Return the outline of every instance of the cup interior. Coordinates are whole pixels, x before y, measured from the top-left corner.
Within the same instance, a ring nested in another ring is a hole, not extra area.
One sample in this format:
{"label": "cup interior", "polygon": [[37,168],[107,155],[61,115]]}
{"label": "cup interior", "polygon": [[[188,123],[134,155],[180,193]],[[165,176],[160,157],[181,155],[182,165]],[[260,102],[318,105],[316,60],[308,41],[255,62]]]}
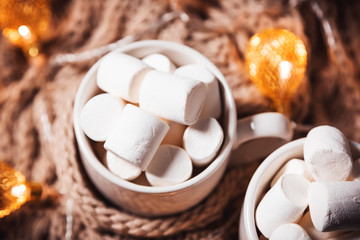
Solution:
{"label": "cup interior", "polygon": [[228,159],[235,136],[236,122],[236,113],[234,101],[231,94],[231,91],[224,77],[214,64],[213,64],[204,56],[198,52],[187,46],[172,42],[157,40],[149,40],[145,41],[139,41],[117,49],[113,51],[123,52],[138,58],[142,58],[153,53],[160,53],[166,55],[173,61],[175,65],[179,66],[187,64],[199,64],[204,66],[214,74],[219,81],[219,85],[221,92],[223,114],[220,121],[224,131],[224,142],[217,156],[210,165],[208,165],[205,169],[195,176],[184,182],[172,186],[160,187],[147,186],[141,185],[121,179],[108,170],[95,155],[89,140],[85,135],[80,126],[80,113],[82,108],[89,99],[99,92],[96,82],[96,78],[97,72],[101,59],[94,65],[93,65],[84,78],[80,85],[75,99],[74,110],[74,128],[79,150],[82,156],[82,160],[86,162],[106,179],[120,186],[137,192],[154,193],[166,193],[180,190],[203,181],[212,175],[222,164],[226,164]]}
{"label": "cup interior", "polygon": [[[293,158],[298,158],[303,159],[303,146],[306,138],[302,138],[288,143],[279,148],[272,153],[263,161],[255,172],[248,186],[242,208],[239,227],[239,240],[246,239],[258,240],[259,238],[255,221],[255,211],[257,206],[261,199],[261,197],[268,188],[272,179],[285,163]],[[349,142],[353,158],[355,159],[360,157],[360,144],[355,142]]]}

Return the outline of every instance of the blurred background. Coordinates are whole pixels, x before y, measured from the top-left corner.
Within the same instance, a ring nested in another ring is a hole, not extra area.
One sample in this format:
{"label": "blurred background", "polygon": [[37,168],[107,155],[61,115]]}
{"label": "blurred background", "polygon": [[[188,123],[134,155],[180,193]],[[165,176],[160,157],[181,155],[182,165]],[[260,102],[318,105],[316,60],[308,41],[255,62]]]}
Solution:
{"label": "blurred background", "polygon": [[[251,36],[267,28],[284,28],[296,34],[305,44],[308,55],[306,74],[299,87],[291,97],[289,118],[300,124],[314,125],[328,124],[339,128],[350,139],[360,142],[360,2],[353,0],[313,1],[289,0],[259,1],[253,0],[107,0],[103,1],[57,0],[0,0],[0,134],[0,159],[23,173],[26,178],[48,184],[61,191],[64,197],[56,203],[45,202],[29,205],[0,221],[0,238],[9,239],[122,239],[138,237],[161,237],[169,239],[232,239],[237,237],[238,216],[243,196],[254,166],[231,173],[232,179],[225,179],[216,191],[232,192],[212,206],[220,210],[206,216],[201,224],[187,221],[185,214],[155,221],[125,213],[108,203],[95,191],[84,173],[78,157],[72,127],[72,106],[77,87],[87,71],[105,52],[93,51],[128,36],[134,36],[135,40],[150,39],[163,39],[185,44],[199,51],[207,57],[222,71],[232,90],[239,118],[265,111],[274,111],[271,99],[264,95],[250,79],[246,70],[245,54]],[[184,12],[189,19],[177,17],[161,23],[165,13]],[[175,230],[169,233],[159,223],[166,223]],[[181,228],[175,224],[176,220],[186,223]]]}

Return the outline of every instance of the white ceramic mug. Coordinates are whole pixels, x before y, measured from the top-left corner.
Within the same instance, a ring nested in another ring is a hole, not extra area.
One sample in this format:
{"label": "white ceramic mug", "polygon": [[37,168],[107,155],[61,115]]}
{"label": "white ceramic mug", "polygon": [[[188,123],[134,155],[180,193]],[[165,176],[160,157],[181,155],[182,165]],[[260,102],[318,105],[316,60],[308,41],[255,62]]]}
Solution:
{"label": "white ceramic mug", "polygon": [[[235,141],[239,143],[263,136],[272,136],[279,137],[288,141],[292,136],[292,129],[287,125],[291,123],[282,116],[275,113],[264,113],[245,120],[239,120],[239,125],[243,137],[236,138],[237,129],[236,110],[231,91],[224,77],[216,66],[204,56],[190,47],[172,42],[157,40],[148,40],[133,43],[115,50],[141,58],[153,53],[160,53],[166,55],[178,66],[189,64],[198,64],[202,65],[212,72],[219,81],[222,99],[223,114],[221,121],[224,132],[224,143],[215,160],[200,173],[187,181],[172,186],[160,187],[143,186],[121,179],[109,171],[96,157],[85,135],[80,126],[80,113],[84,105],[98,90],[96,83],[96,75],[99,65],[99,61],[89,70],[79,87],[75,100],[73,116],[75,134],[79,148],[80,155],[86,171],[94,184],[103,195],[115,204],[137,214],[149,216],[156,216],[176,213],[187,209],[195,205],[205,198],[215,187],[225,171],[232,148]],[[278,126],[274,131],[260,130]],[[291,131],[284,133],[284,129]]]}
{"label": "white ceramic mug", "polygon": [[274,112],[266,112],[249,116],[238,120],[237,123],[237,130],[236,137],[231,154],[229,165],[232,166],[237,166],[241,165],[264,158],[277,148],[291,140],[293,136],[293,130],[297,126],[282,114]]}
{"label": "white ceramic mug", "polygon": [[[306,138],[302,138],[286,144],[276,150],[267,157],[256,170],[248,186],[244,200],[240,218],[239,231],[239,240],[258,240],[259,238],[256,228],[255,219],[255,211],[262,195],[269,186],[272,179],[284,164],[288,161],[294,158],[298,158],[303,159],[303,146]],[[360,157],[360,143],[350,142],[350,146],[353,158],[355,159]]]}

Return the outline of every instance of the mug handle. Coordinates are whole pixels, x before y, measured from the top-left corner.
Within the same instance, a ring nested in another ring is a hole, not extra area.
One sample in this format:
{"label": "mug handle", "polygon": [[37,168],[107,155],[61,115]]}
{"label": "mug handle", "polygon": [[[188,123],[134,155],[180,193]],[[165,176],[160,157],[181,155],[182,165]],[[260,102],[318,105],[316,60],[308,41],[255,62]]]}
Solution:
{"label": "mug handle", "polygon": [[278,138],[282,139],[286,141],[290,141],[293,136],[293,132],[295,125],[284,115],[280,113],[274,112],[266,112],[257,114],[244,118],[237,120],[237,128],[236,139],[233,149],[239,147],[242,143],[259,138],[270,137]]}
{"label": "mug handle", "polygon": [[[264,155],[264,157],[281,145],[291,140],[294,132],[296,125],[283,114],[275,112],[266,112],[257,114],[244,118],[239,119],[237,122],[236,139],[232,149],[230,165],[237,165],[257,160]],[[259,141],[252,141],[257,140]]]}

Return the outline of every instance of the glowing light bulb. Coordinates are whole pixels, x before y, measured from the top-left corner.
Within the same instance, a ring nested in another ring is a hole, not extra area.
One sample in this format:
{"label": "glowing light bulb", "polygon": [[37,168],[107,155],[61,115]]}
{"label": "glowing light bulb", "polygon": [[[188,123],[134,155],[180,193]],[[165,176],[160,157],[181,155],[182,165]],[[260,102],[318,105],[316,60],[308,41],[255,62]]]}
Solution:
{"label": "glowing light bulb", "polygon": [[0,163],[0,217],[3,217],[9,214],[13,211],[17,209],[27,201],[30,196],[30,192],[25,178],[21,173],[11,168],[7,165],[1,162]]}
{"label": "glowing light bulb", "polygon": [[278,68],[280,80],[282,80],[284,82],[291,78],[291,71],[293,67],[293,66],[290,62],[286,61],[281,61],[279,64],[279,70]]}
{"label": "glowing light bulb", "polygon": [[21,197],[25,195],[27,189],[26,185],[22,184],[12,187],[11,192],[12,195],[16,197]]}
{"label": "glowing light bulb", "polygon": [[291,96],[297,89],[305,74],[307,61],[307,53],[303,42],[295,35],[289,31],[284,29],[267,29],[251,37],[246,53],[246,63],[249,75],[251,79],[265,95],[272,99],[277,110],[288,115],[290,111],[289,106]]}
{"label": "glowing light bulb", "polygon": [[25,203],[30,200],[43,199],[48,197],[48,196],[57,198],[58,194],[52,190],[40,184],[36,183],[27,182],[24,176],[19,172],[2,162],[0,162],[0,218],[8,215],[12,212],[19,208]]}
{"label": "glowing light bulb", "polygon": [[25,38],[29,38],[31,37],[31,33],[28,27],[24,25],[21,25],[18,29],[19,34],[23,37]]}
{"label": "glowing light bulb", "polygon": [[[0,0],[0,28],[2,29],[2,33],[4,37],[8,38],[11,43],[23,49],[26,54],[30,56],[34,56],[38,55],[39,41],[40,39],[46,32],[50,23],[51,18],[51,14],[48,0],[30,0],[22,1],[4,0]],[[36,47],[37,51],[33,51]]]}

